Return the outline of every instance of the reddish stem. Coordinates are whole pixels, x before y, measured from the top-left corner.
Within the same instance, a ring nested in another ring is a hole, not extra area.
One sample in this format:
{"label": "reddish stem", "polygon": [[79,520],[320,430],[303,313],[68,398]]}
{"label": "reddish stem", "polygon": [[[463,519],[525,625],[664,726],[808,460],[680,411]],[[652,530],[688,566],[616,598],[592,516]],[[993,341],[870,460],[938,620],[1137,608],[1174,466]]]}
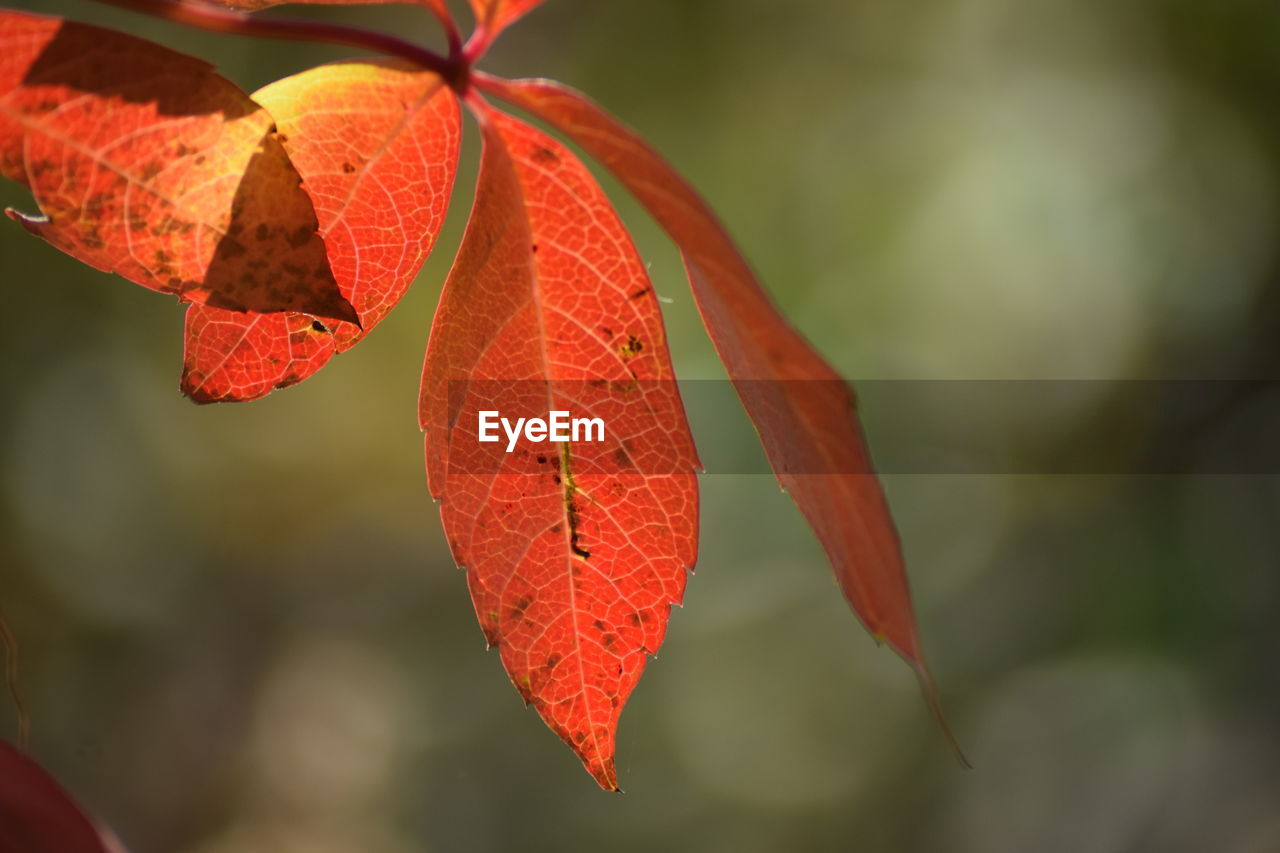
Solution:
{"label": "reddish stem", "polygon": [[463,53],[463,42],[455,21],[448,11],[431,6],[431,10],[444,29],[449,49],[449,58],[456,61]]}
{"label": "reddish stem", "polygon": [[473,64],[482,57],[492,43],[493,39],[485,22],[477,19],[476,26],[461,53],[469,64]]}
{"label": "reddish stem", "polygon": [[455,88],[465,88],[468,64],[462,51],[453,46],[459,41],[456,29],[450,23],[445,30],[450,33],[451,57],[445,57],[412,43],[387,34],[358,28],[320,22],[258,18],[245,14],[170,0],[100,0],[112,5],[209,31],[264,38],[318,42],[361,48],[407,60],[425,69],[439,74]]}

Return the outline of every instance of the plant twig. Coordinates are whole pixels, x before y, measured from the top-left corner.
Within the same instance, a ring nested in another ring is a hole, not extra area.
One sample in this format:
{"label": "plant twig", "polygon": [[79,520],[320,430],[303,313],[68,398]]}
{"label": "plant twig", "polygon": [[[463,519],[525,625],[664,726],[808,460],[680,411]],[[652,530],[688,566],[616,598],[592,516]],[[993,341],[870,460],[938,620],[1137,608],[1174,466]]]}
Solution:
{"label": "plant twig", "polygon": [[[193,27],[215,32],[273,39],[319,42],[366,49],[407,60],[425,69],[438,73],[453,85],[466,77],[466,63],[461,52],[455,48],[452,57],[444,57],[430,50],[391,35],[359,28],[322,22],[261,18],[246,14],[178,0],[99,0],[105,3]],[[451,47],[458,37],[455,28],[450,36]]]}

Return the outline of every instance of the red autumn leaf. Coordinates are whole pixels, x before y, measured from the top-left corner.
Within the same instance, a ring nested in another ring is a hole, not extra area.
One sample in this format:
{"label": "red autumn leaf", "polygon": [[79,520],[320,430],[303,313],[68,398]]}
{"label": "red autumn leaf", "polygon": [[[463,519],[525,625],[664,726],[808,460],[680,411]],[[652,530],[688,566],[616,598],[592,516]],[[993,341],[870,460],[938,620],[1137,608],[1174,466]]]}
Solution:
{"label": "red autumn leaf", "polygon": [[8,743],[0,742],[0,851],[17,853],[121,853],[118,843],[99,830],[70,797],[39,765]]}
{"label": "red autumn leaf", "polygon": [[33,218],[11,212],[29,231],[88,264],[182,299],[238,310],[303,310],[326,318],[357,320],[354,310],[342,296],[330,270],[312,205],[273,131],[271,116],[232,84],[214,73],[208,64],[127,35],[59,19],[0,11],[0,174],[28,185],[43,215]]}
{"label": "red autumn leaf", "polygon": [[326,325],[308,315],[291,312],[267,314],[233,312],[194,305],[187,310],[184,329],[185,345],[181,390],[198,403],[250,400],[258,398],[277,388],[285,387],[313,374],[327,363],[335,352],[334,339]]}
{"label": "red autumn leaf", "polygon": [[545,0],[470,0],[477,24],[477,28],[483,31],[487,42],[491,41],[505,28],[543,2]]}
{"label": "red autumn leaf", "polygon": [[703,322],[758,432],[779,483],[789,492],[824,546],[845,596],[871,633],[903,656],[916,669],[931,707],[950,739],[919,643],[900,544],[885,498],[870,462],[850,387],[780,314],[720,222],[703,199],[653,148],[583,95],[551,80],[509,81],[477,73],[476,85],[526,110],[564,132],[605,165],[651,213],[682,251]]}
{"label": "red autumn leaf", "polygon": [[[696,554],[697,507],[696,456],[674,382],[659,307],[631,239],[589,172],[566,148],[544,134],[477,102],[485,146],[474,211],[435,318],[424,369],[420,418],[425,435],[428,476],[456,562],[465,568],[479,622],[520,693],[581,759],[602,788],[617,789],[614,761],[616,721],[647,660],[662,642],[671,604],[679,602]],[[478,415],[487,409],[515,417],[560,410],[601,417],[610,429],[603,443],[571,442],[542,453],[526,441],[514,454],[478,441]]]}
{"label": "red autumn leaf", "polygon": [[[413,63],[351,62],[315,69],[269,86],[251,100],[198,61],[115,33],[25,14],[0,12],[0,173],[28,184],[49,219],[24,221],[27,227],[80,259],[189,300],[183,389],[199,401],[251,399],[309,376],[375,326],[401,297],[435,242],[455,175],[459,130],[457,101],[474,82],[561,128],[609,166],[666,228],[682,250],[701,314],[778,475],[825,546],[846,596],[870,630],[912,662],[945,731],[936,693],[920,649],[898,539],[866,451],[850,388],[780,315],[705,202],[644,142],[581,95],[547,81],[502,81],[470,68],[498,33],[542,0],[471,0],[478,28],[464,50],[443,0],[420,0],[445,23],[451,54],[444,58],[390,35],[325,24],[271,20],[160,0],[113,0],[212,30],[372,47]],[[564,146],[470,94],[485,138],[476,206],[432,327],[420,399],[430,489],[437,498],[452,552],[466,572],[478,618],[519,692],[578,755],[602,787],[616,790],[615,737],[620,711],[664,636],[670,605],[680,600],[697,551],[696,457],[673,379],[659,308],[631,240],[588,171]],[[504,448],[480,435],[485,415],[535,419],[558,411],[599,420],[601,439],[574,437],[540,453],[531,431]],[[227,7],[263,8],[274,0],[221,0]]]}
{"label": "red autumn leaf", "polygon": [[390,60],[339,63],[318,67],[272,84],[252,96],[275,117],[281,140],[314,204],[333,272],[343,294],[357,310],[361,325],[325,322],[302,313],[246,314],[193,305],[187,310],[182,390],[198,401],[250,400],[306,378],[323,366],[334,353],[347,351],[384,318],[406,291],[432,249],[444,219],[456,170],[461,129],[457,99],[437,75]]}

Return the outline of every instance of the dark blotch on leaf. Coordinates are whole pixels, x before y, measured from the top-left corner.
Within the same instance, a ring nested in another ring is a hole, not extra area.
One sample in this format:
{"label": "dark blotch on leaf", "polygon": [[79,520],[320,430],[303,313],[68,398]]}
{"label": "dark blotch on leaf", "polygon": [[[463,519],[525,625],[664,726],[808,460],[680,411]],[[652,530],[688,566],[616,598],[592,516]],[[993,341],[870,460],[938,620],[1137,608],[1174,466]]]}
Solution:
{"label": "dark blotch on leaf", "polygon": [[522,595],[515,603],[510,612],[510,618],[515,621],[521,621],[524,617],[527,608],[531,605],[533,600],[531,596],[526,595]]}

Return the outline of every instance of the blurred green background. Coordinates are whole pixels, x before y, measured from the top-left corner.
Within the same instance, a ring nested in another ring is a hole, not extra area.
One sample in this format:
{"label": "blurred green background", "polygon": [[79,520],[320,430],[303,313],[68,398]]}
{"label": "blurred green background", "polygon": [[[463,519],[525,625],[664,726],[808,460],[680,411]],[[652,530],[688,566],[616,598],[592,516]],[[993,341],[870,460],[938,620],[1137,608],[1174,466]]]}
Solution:
{"label": "blurred green background", "polygon": [[[908,668],[872,643],[842,602],[820,551],[787,498],[764,476],[704,477],[702,558],[660,657],[651,664],[622,720],[618,767],[625,796],[603,794],[518,697],[484,643],[424,484],[415,394],[430,318],[469,206],[476,160],[471,136],[446,234],[405,303],[367,341],[304,384],[248,405],[197,408],[178,395],[182,314],[173,301],[93,271],[0,222],[0,277],[7,306],[0,344],[0,607],[18,638],[35,754],[138,852],[616,850],[1270,853],[1280,849],[1279,478],[1272,476],[892,476],[885,479],[906,547],[924,641],[974,772],[960,771],[928,717]],[[852,379],[1273,379],[1280,363],[1280,7],[1272,0],[552,0],[502,38],[484,67],[499,73],[551,75],[584,89],[654,141],[710,197],[793,321]],[[202,34],[78,0],[17,5],[124,29],[209,59],[248,90],[347,51]],[[1113,413],[1112,384],[1090,395],[968,422],[1051,457],[1058,442],[1141,447],[1141,432]],[[620,198],[665,305],[676,368],[688,379],[723,375],[698,324],[676,254],[630,201]],[[1280,434],[1280,397],[1263,387],[1217,401],[1196,419],[1189,451],[1210,456],[1246,428]],[[282,12],[366,24],[439,46],[436,22],[409,6]],[[702,445],[747,434],[741,411],[688,402]],[[922,431],[868,409],[873,449]],[[0,203],[32,209],[23,189],[2,185]],[[942,429],[957,415],[950,395],[928,419]],[[17,734],[6,703],[2,733]]]}

